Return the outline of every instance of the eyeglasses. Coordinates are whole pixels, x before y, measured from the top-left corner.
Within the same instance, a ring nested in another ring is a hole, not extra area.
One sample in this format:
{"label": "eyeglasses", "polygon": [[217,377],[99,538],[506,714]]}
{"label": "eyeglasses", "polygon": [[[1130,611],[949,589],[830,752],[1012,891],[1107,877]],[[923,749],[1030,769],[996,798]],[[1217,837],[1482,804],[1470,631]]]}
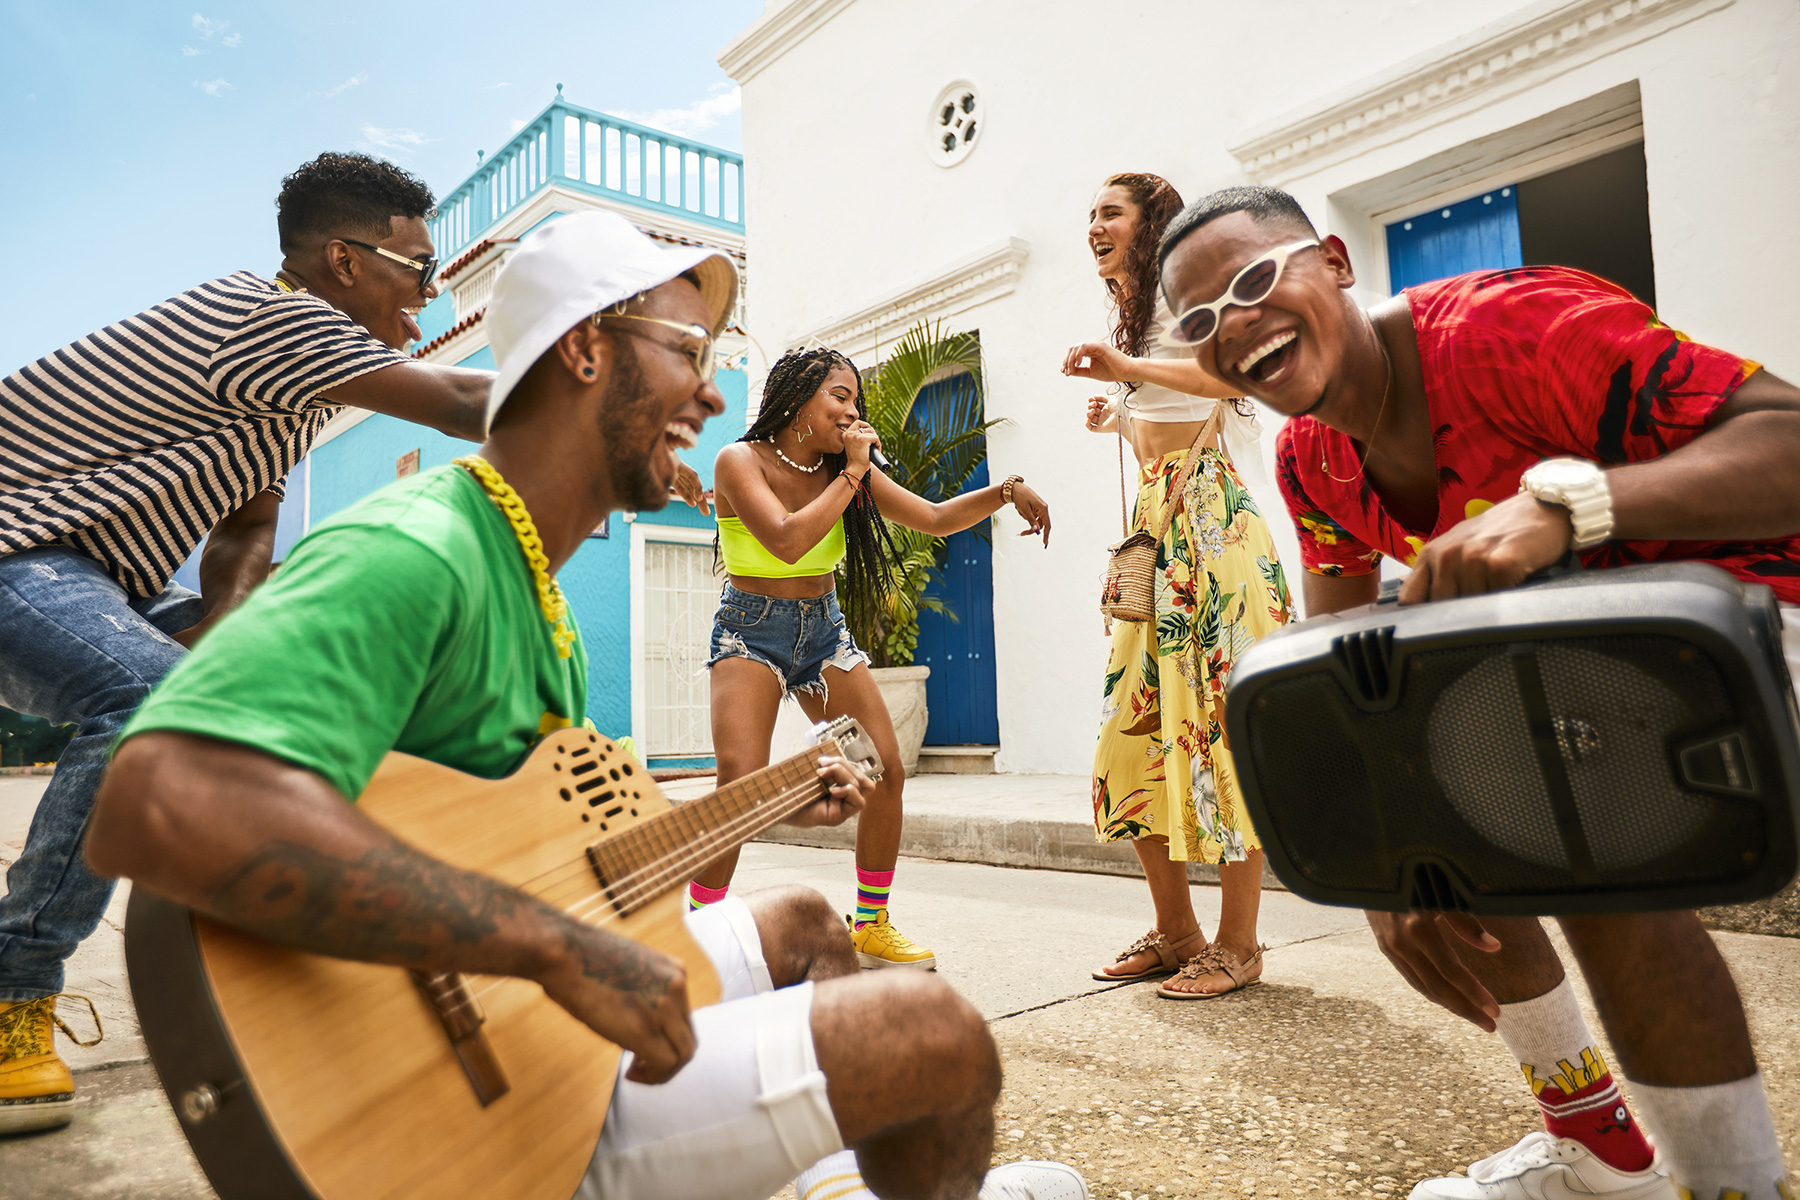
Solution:
{"label": "eyeglasses", "polygon": [[713,380],[717,367],[717,359],[713,351],[715,337],[703,326],[696,323],[686,323],[625,313],[604,312],[594,314],[591,319],[597,327],[602,320],[635,321],[659,325],[677,330],[699,343],[691,347],[680,346],[648,338],[652,343],[689,359],[703,384]]}
{"label": "eyeglasses", "polygon": [[1317,240],[1304,240],[1282,246],[1256,259],[1239,271],[1219,299],[1187,309],[1177,317],[1159,339],[1165,345],[1187,347],[1203,344],[1217,332],[1225,309],[1231,305],[1248,306],[1256,304],[1267,298],[1277,285],[1290,255],[1304,249],[1320,246]]}
{"label": "eyeglasses", "polygon": [[440,265],[440,260],[434,256],[427,257],[421,260],[409,258],[391,250],[354,239],[342,238],[345,243],[371,250],[382,256],[420,272],[418,290],[422,293],[429,287]]}

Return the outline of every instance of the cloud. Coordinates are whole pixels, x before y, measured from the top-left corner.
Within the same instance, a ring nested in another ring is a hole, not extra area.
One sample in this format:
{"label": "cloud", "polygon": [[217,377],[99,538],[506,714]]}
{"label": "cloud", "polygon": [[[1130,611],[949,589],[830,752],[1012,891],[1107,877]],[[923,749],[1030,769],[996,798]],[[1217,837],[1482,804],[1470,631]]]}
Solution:
{"label": "cloud", "polygon": [[211,97],[222,98],[226,92],[232,90],[232,85],[225,79],[221,77],[210,81],[194,80],[193,86],[201,90]]}
{"label": "cloud", "polygon": [[362,71],[334,87],[321,92],[307,93],[311,96],[326,98],[333,98],[367,81],[368,77],[368,71]]}
{"label": "cloud", "polygon": [[684,107],[637,112],[622,111],[615,114],[623,118],[682,136],[698,135],[714,127],[724,119],[738,112],[741,106],[741,91],[737,86],[721,81],[713,86],[709,95]]}
{"label": "cloud", "polygon": [[37,98],[35,93],[26,94],[25,100],[26,98],[27,103],[35,105]]}
{"label": "cloud", "polygon": [[510,132],[515,134],[524,129],[529,122],[524,119],[513,118],[509,120]]}
{"label": "cloud", "polygon": [[222,39],[222,44],[228,48],[236,48],[241,44],[242,38],[242,34],[232,34]]}
{"label": "cloud", "polygon": [[216,34],[221,33],[229,26],[229,21],[218,21],[210,20],[197,12],[192,15],[191,21],[194,31],[203,38],[210,39]]}
{"label": "cloud", "polygon": [[198,56],[202,54],[202,51],[192,46],[184,45],[181,50],[182,55],[188,57]]}
{"label": "cloud", "polygon": [[493,90],[502,88],[506,88],[511,86],[509,82],[501,82],[490,85],[487,85],[483,90]]}
{"label": "cloud", "polygon": [[366,152],[405,156],[414,150],[436,140],[418,131],[404,128],[383,128],[370,124],[361,127],[361,137],[356,146]]}

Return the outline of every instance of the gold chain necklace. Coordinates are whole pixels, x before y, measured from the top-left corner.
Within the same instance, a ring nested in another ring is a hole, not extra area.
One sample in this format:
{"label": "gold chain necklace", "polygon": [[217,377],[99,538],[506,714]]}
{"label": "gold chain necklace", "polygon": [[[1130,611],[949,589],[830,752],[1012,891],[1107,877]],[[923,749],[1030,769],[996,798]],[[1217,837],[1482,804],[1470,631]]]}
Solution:
{"label": "gold chain necklace", "polygon": [[471,472],[509,522],[533,573],[540,607],[545,620],[552,626],[552,635],[560,657],[571,658],[575,633],[567,626],[568,606],[560,587],[551,575],[541,539],[521,499],[490,462],[476,454],[455,458],[454,464]]}
{"label": "gold chain necklace", "polygon": [[1369,440],[1365,445],[1364,453],[1359,460],[1357,472],[1348,478],[1338,478],[1330,472],[1326,455],[1321,452],[1321,469],[1328,478],[1340,483],[1353,482],[1364,474],[1368,458],[1373,446],[1373,440],[1378,431],[1392,387],[1394,373],[1389,353],[1372,320],[1367,318],[1370,331],[1382,352],[1385,370],[1383,396]]}

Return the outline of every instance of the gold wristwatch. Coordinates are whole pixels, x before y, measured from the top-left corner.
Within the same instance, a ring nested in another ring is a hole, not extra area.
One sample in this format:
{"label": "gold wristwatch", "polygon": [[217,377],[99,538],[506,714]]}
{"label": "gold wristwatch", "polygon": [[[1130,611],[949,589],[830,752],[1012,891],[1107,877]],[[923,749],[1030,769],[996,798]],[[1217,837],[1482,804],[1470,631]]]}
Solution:
{"label": "gold wristwatch", "polygon": [[1016,484],[1024,483],[1024,476],[1016,474],[1006,476],[1001,485],[1003,502],[1010,505],[1013,501],[1013,491]]}

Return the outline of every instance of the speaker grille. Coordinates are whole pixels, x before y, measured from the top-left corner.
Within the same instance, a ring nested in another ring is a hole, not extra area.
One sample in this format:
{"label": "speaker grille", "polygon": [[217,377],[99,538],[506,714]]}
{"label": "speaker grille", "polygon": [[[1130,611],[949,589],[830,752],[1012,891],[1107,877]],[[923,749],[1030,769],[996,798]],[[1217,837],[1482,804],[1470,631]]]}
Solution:
{"label": "speaker grille", "polygon": [[1341,670],[1347,650],[1392,672],[1393,705],[1371,712],[1374,670],[1352,673],[1350,694],[1338,673],[1326,667],[1271,682],[1250,701],[1248,754],[1275,838],[1299,871],[1324,888],[1455,898],[1458,879],[1477,894],[1552,892],[1605,882],[1660,885],[1739,879],[1753,868],[1743,847],[1767,844],[1760,804],[1693,788],[1678,768],[1678,747],[1737,727],[1738,715],[1717,668],[1700,649],[1674,636],[1568,638],[1431,650],[1395,660],[1381,642],[1332,647]]}

